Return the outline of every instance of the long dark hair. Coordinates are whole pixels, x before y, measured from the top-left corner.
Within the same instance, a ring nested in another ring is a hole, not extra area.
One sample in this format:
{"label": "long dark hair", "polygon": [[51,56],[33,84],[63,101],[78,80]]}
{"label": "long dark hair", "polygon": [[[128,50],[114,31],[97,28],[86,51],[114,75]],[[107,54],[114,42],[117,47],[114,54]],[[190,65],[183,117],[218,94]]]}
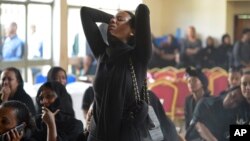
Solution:
{"label": "long dark hair", "polygon": [[10,101],[3,102],[1,105],[1,107],[6,108],[10,108],[14,110],[15,112],[16,117],[17,121],[17,125],[19,125],[24,122],[26,124],[24,132],[24,137],[30,136],[32,130],[35,129],[35,122],[28,107],[23,103],[19,101],[14,100],[10,100]]}
{"label": "long dark hair", "polygon": [[17,68],[13,67],[9,67],[7,68],[6,68],[2,71],[10,71],[14,72],[19,85],[17,86],[23,88],[24,82],[20,72]]}
{"label": "long dark hair", "polygon": [[229,34],[225,34],[223,35],[221,40],[222,44],[225,44],[225,40],[226,38],[230,38],[230,35]]}
{"label": "long dark hair", "polygon": [[57,96],[57,98],[53,104],[48,108],[53,112],[57,109],[60,109],[60,112],[63,113],[67,114],[67,115],[75,117],[74,116],[74,112],[72,104],[73,103],[69,100],[71,99],[69,94],[67,92],[66,88],[61,83],[54,81],[48,81],[50,82],[45,82],[38,90],[36,97],[36,102],[38,106],[38,112],[41,113],[42,109],[41,111],[42,105],[40,104],[40,100],[39,96],[43,89],[46,88],[47,88],[55,92]]}
{"label": "long dark hair", "polygon": [[56,80],[55,76],[56,78],[56,74],[60,71],[63,71],[65,75],[66,79],[67,78],[67,74],[65,70],[63,68],[59,67],[51,67],[51,68],[48,73],[47,76],[47,81],[55,81]]}

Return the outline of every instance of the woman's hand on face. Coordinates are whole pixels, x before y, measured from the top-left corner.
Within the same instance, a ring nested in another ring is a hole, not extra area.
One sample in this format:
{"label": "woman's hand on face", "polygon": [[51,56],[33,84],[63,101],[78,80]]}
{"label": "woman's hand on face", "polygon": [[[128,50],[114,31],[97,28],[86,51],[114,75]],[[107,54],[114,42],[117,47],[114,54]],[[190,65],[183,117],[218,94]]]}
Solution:
{"label": "woman's hand on face", "polygon": [[9,97],[10,97],[11,91],[10,87],[6,86],[3,86],[1,90],[1,99],[4,103],[4,101],[8,101]]}
{"label": "woman's hand on face", "polygon": [[23,130],[20,134],[17,130],[18,129],[12,129],[11,131],[7,133],[7,140],[10,141],[19,141],[22,139],[24,132],[23,134]]}
{"label": "woman's hand on face", "polygon": [[55,124],[55,115],[61,110],[57,109],[54,113],[52,112],[47,108],[46,107],[42,107],[42,120],[49,126],[53,124],[54,122]]}

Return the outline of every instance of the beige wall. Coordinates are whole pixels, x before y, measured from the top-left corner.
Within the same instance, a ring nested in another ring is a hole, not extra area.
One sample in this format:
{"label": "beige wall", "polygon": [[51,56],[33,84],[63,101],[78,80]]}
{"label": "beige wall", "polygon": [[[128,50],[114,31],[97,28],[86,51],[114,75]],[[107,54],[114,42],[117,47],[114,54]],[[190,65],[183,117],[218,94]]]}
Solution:
{"label": "beige wall", "polygon": [[164,17],[164,9],[163,9],[164,7],[162,6],[164,2],[164,0],[143,0],[144,3],[149,7],[150,11],[151,30],[153,34],[155,34],[157,36],[162,35],[164,21],[165,20],[160,17]]}
{"label": "beige wall", "polygon": [[185,29],[189,26],[192,25],[196,27],[197,31],[203,39],[210,35],[216,38],[220,38],[223,33],[224,35],[226,28],[226,0],[160,0],[145,0],[145,2],[149,7],[151,11],[151,19],[152,19],[157,21],[152,21],[152,32],[158,35],[163,35],[169,33],[175,34],[177,28],[181,29],[183,37],[185,33]]}
{"label": "beige wall", "polygon": [[250,1],[248,0],[249,1],[235,2],[227,2],[227,12],[226,29],[231,36],[233,37],[234,23],[234,16],[238,14],[250,14]]}

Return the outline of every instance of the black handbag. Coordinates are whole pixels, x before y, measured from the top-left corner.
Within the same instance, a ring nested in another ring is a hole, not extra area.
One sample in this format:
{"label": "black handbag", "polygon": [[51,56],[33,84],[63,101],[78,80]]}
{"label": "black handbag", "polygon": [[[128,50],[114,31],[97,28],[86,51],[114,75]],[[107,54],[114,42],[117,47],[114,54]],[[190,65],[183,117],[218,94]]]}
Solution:
{"label": "black handbag", "polygon": [[149,95],[147,89],[147,80],[145,79],[143,86],[143,95],[142,99],[139,93],[139,90],[136,78],[136,76],[133,64],[131,57],[129,61],[133,85],[134,93],[137,105],[144,104],[148,107],[147,116],[148,120],[147,121],[147,131],[149,136],[145,138],[145,136],[141,137],[142,141],[163,141],[164,139],[163,133],[161,127],[160,128],[160,123],[158,118],[153,108],[150,104]]}

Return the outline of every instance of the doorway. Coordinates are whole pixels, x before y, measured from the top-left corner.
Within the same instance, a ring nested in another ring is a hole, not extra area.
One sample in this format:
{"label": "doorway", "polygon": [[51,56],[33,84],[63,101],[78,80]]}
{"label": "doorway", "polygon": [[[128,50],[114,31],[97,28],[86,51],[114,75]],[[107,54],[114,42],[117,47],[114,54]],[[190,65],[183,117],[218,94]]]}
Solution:
{"label": "doorway", "polygon": [[238,14],[240,15],[235,15],[234,22],[234,41],[237,41],[241,39],[243,29],[248,28],[250,28],[250,14]]}

